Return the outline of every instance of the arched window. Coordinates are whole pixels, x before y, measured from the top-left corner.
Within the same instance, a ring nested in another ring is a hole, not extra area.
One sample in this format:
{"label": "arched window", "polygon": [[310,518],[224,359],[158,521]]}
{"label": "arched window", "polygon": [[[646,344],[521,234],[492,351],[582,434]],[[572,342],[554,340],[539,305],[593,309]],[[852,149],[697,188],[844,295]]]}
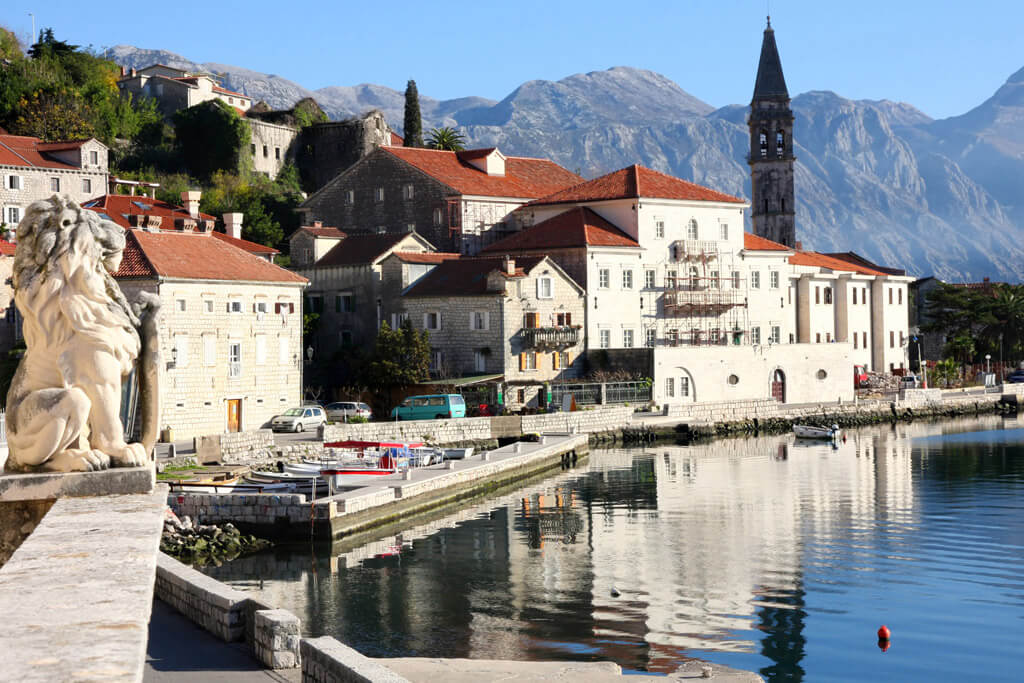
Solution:
{"label": "arched window", "polygon": [[778,157],[782,157],[784,155],[785,145],[785,134],[783,130],[778,130],[776,134],[776,152]]}
{"label": "arched window", "polygon": [[766,158],[767,156],[768,143],[767,142],[767,131],[764,129],[762,129],[759,134],[759,141],[761,158]]}
{"label": "arched window", "polygon": [[696,219],[690,219],[687,225],[687,239],[694,240],[698,240],[698,225]]}

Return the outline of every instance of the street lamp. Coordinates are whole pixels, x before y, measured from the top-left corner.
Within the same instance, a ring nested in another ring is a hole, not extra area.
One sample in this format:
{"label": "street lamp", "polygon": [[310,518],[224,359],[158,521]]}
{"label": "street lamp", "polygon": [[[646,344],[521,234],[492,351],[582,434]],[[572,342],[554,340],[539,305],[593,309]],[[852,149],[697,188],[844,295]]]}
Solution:
{"label": "street lamp", "polygon": [[312,346],[308,346],[310,347],[307,347],[306,352],[307,363],[311,363],[312,359],[314,355],[314,350]]}
{"label": "street lamp", "polygon": [[990,364],[991,354],[987,354],[985,355],[986,363],[986,374],[990,374]]}

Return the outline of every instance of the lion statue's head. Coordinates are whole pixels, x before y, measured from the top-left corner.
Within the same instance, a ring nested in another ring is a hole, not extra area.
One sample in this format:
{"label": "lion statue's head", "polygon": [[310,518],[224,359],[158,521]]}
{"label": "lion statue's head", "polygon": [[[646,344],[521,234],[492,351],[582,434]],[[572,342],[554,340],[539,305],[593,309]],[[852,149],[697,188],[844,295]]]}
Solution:
{"label": "lion statue's head", "polygon": [[73,332],[90,336],[103,335],[103,330],[120,329],[124,350],[134,359],[138,349],[137,320],[112,275],[120,265],[126,242],[125,229],[66,198],[55,196],[31,204],[17,230],[17,248],[14,261],[12,282],[15,290],[15,301],[25,321],[26,343],[34,332],[47,335],[67,327]]}

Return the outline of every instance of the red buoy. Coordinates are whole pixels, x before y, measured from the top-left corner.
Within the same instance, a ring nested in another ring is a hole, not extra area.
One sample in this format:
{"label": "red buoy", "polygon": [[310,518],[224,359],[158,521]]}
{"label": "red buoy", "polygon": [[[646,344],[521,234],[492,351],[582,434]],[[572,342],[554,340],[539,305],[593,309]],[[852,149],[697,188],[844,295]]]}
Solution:
{"label": "red buoy", "polygon": [[878,639],[883,641],[887,641],[891,638],[891,633],[888,627],[884,625],[882,625],[877,632]]}

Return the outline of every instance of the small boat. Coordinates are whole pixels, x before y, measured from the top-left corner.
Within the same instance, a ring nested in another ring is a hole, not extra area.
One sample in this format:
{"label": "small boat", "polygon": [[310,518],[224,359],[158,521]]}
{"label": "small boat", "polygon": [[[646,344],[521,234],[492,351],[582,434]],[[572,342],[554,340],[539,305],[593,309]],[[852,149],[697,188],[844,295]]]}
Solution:
{"label": "small boat", "polygon": [[800,425],[798,424],[793,426],[793,431],[796,437],[800,438],[811,439],[833,440],[839,435],[840,431],[839,425],[835,424],[829,427],[821,427],[809,425]]}
{"label": "small boat", "polygon": [[444,459],[464,459],[473,455],[474,449],[473,447],[468,447],[466,448],[454,448],[444,449]]}

